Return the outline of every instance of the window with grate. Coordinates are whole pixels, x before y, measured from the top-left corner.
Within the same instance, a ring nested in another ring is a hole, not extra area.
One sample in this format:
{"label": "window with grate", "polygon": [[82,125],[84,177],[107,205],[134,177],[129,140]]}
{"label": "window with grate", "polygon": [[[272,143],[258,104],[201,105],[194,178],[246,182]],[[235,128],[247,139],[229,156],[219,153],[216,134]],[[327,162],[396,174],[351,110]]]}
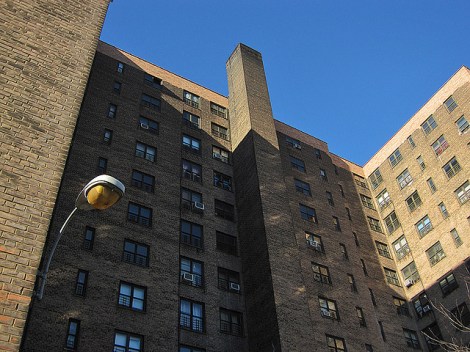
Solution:
{"label": "window with grate", "polygon": [[339,318],[338,309],[335,301],[322,297],[318,297],[321,315],[322,317],[331,319],[335,320],[339,320]]}
{"label": "window with grate", "polygon": [[155,162],[156,156],[156,150],[155,148],[148,145],[140,142],[136,142],[135,155],[137,157],[145,159],[152,162]]}
{"label": "window with grate", "polygon": [[231,163],[230,162],[230,152],[226,150],[216,146],[212,146],[212,157],[227,164]]}
{"label": "window with grate", "polygon": [[239,336],[243,336],[243,326],[242,313],[226,309],[220,308],[219,312],[220,320],[220,332],[225,333],[232,335]]}
{"label": "window with grate", "polygon": [[388,248],[388,245],[384,243],[377,241],[375,241],[376,247],[379,254],[380,255],[387,258],[391,259],[391,255]]}
{"label": "window with grate", "polygon": [[151,175],[150,175],[136,170],[132,170],[132,178],[131,183],[133,186],[143,190],[147,192],[149,192],[153,193],[154,191],[155,177]]}
{"label": "window with grate", "polygon": [[129,202],[128,207],[127,220],[131,222],[136,223],[143,226],[150,227],[151,227],[152,223],[152,209],[138,204],[136,203]]}
{"label": "window with grate", "polygon": [[379,220],[376,219],[371,217],[367,217],[368,223],[371,229],[377,232],[383,233],[383,231],[380,224]]}
{"label": "window with grate", "polygon": [[369,180],[374,190],[382,183],[383,179],[381,174],[379,168],[378,168],[373,171],[373,173],[369,176]]}
{"label": "window with grate", "polygon": [[211,131],[212,135],[213,135],[227,141],[229,140],[228,129],[229,128],[224,127],[214,123],[211,123]]}
{"label": "window with grate", "polygon": [[431,265],[432,266],[433,266],[443,259],[446,256],[444,251],[439,241],[438,241],[426,251],[426,254],[428,258]]}
{"label": "window with grate", "polygon": [[200,129],[200,117],[196,115],[186,111],[183,111],[183,113],[182,120],[183,124],[195,129]]}
{"label": "window with grate", "polygon": [[200,106],[200,97],[190,92],[186,91],[184,91],[183,96],[184,103],[195,108],[199,108]]}
{"label": "window with grate", "polygon": [[136,311],[145,311],[146,295],[146,288],[144,287],[124,282],[120,282],[118,304],[119,306],[129,308]]}
{"label": "window with grate", "polygon": [[360,198],[363,205],[364,206],[371,209],[375,209],[371,198],[362,194],[360,194]]}
{"label": "window with grate", "polygon": [[218,270],[218,288],[222,289],[223,290],[232,292],[236,293],[240,293],[240,277],[239,273],[234,271],[219,267]]}
{"label": "window with grate", "polygon": [[204,332],[204,304],[200,302],[197,302],[185,299],[180,299],[180,322],[179,324],[181,328],[201,333]]}
{"label": "window with grate", "polygon": [[71,350],[77,350],[80,326],[80,320],[70,318],[68,322],[67,333],[65,348],[70,351]]}
{"label": "window with grate", "polygon": [[459,202],[462,204],[466,203],[470,198],[470,184],[468,180],[464,183],[464,184],[454,191],[454,193],[456,196]]}
{"label": "window with grate", "polygon": [[305,195],[311,196],[311,194],[310,185],[307,183],[297,179],[294,179],[294,184],[297,192],[303,193]]}
{"label": "window with grate", "polygon": [[400,187],[400,189],[402,189],[408,185],[412,183],[413,180],[407,168],[397,177],[397,181]]}
{"label": "window with grate", "polygon": [[376,198],[378,204],[380,209],[384,209],[390,205],[391,201],[391,199],[387,190],[388,189],[384,189],[384,190],[380,192]]}
{"label": "window with grate", "polygon": [[291,167],[298,170],[298,171],[305,172],[306,172],[305,164],[303,160],[296,158],[292,156],[289,156],[290,158]]}
{"label": "window with grate", "polygon": [[227,254],[236,255],[238,254],[237,245],[237,237],[233,236],[217,231],[216,234],[216,248],[221,251],[227,253]]}
{"label": "window with grate", "polygon": [[330,276],[328,267],[314,262],[312,262],[311,265],[313,273],[313,279],[318,282],[327,284],[331,284],[332,282]]}
{"label": "window with grate", "polygon": [[299,204],[300,214],[302,219],[315,223],[319,223],[318,222],[315,209],[309,207],[302,204]]}
{"label": "window with grate", "polygon": [[210,104],[210,110],[212,114],[216,115],[225,119],[229,118],[228,117],[227,109],[226,108],[212,102]]}
{"label": "window with grate", "polygon": [[389,234],[393,233],[400,225],[400,223],[395,211],[392,211],[389,215],[384,218],[384,221],[388,230]]}
{"label": "window with grate", "polygon": [[400,260],[402,259],[410,253],[410,249],[406,239],[404,235],[400,236],[394,243],[393,241],[393,247],[395,251],[397,259]]}
{"label": "window with grate", "polygon": [[449,146],[449,145],[444,136],[445,135],[441,135],[432,145],[432,147],[436,155],[437,156],[441,155]]}
{"label": "window with grate", "polygon": [[85,230],[83,248],[87,250],[92,250],[93,248],[94,241],[95,235],[95,228],[94,228],[87,226]]}
{"label": "window with grate", "polygon": [[216,199],[214,201],[215,215],[222,218],[227,220],[234,221],[235,217],[235,210],[233,205]]}
{"label": "window with grate", "polygon": [[160,111],[161,109],[161,100],[159,99],[146,94],[142,94],[141,99],[141,105],[156,111]]}
{"label": "window with grate", "polygon": [[198,248],[203,249],[203,228],[201,225],[184,220],[181,220],[181,235],[180,239],[182,243]]}
{"label": "window with grate", "polygon": [[446,175],[449,179],[456,175],[461,169],[460,165],[455,157],[454,157],[442,167]]}
{"label": "window with grate", "polygon": [[202,287],[204,283],[203,280],[203,263],[190,258],[184,257],[180,257],[180,282],[190,285],[194,287]]}
{"label": "window with grate", "polygon": [[78,270],[75,285],[75,289],[74,291],[76,295],[81,296],[85,296],[87,286],[88,276],[88,271],[82,270]]}
{"label": "window with grate", "polygon": [[149,246],[144,244],[125,239],[124,244],[123,254],[122,261],[133,264],[144,267],[147,267],[149,264]]}
{"label": "window with grate", "polygon": [[392,270],[393,269],[384,268],[384,269],[386,280],[389,284],[392,284],[396,286],[401,286],[396,271]]}
{"label": "window with grate", "polygon": [[191,180],[195,182],[202,183],[202,169],[201,165],[195,163],[184,159],[182,161],[182,176],[183,178]]}
{"label": "window with grate", "polygon": [[422,238],[433,229],[433,227],[430,219],[427,214],[426,216],[421,219],[415,225],[416,228],[420,237]]}

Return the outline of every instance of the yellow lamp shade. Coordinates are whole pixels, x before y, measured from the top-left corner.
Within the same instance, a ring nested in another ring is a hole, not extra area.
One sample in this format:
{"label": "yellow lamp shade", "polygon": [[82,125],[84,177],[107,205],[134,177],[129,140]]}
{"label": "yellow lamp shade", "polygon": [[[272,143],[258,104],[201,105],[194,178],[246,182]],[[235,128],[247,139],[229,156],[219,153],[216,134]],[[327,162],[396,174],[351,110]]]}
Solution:
{"label": "yellow lamp shade", "polygon": [[121,196],[118,192],[114,191],[109,187],[101,185],[96,185],[87,192],[86,197],[88,202],[93,208],[97,209],[102,210],[106,209],[114,204],[119,200]]}

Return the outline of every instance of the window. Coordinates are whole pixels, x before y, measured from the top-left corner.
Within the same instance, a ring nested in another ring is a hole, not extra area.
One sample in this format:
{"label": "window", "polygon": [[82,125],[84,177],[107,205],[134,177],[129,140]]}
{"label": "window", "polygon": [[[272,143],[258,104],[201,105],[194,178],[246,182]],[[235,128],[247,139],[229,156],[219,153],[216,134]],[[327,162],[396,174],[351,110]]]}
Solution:
{"label": "window", "polygon": [[229,221],[234,221],[235,217],[235,215],[234,206],[228,203],[215,199],[214,201],[215,215],[224,219],[231,220]]}
{"label": "window", "polygon": [[212,135],[228,141],[229,139],[228,133],[228,129],[222,126],[218,125],[214,123],[211,123],[211,131]]}
{"label": "window", "polygon": [[323,245],[321,239],[321,237],[315,234],[307,232],[305,232],[305,234],[307,245],[313,248],[317,251],[322,252],[324,252]]}
{"label": "window", "polygon": [[315,281],[327,284],[332,284],[331,280],[328,267],[312,262],[311,265],[313,273],[313,277]]}
{"label": "window", "polygon": [[363,327],[365,327],[367,326],[363,312],[362,308],[358,307],[356,307],[356,313],[359,321],[359,325]]}
{"label": "window", "polygon": [[94,241],[95,235],[95,228],[94,228],[87,226],[85,230],[85,234],[84,239],[83,248],[87,250],[92,250],[93,248]]}
{"label": "window", "polygon": [[368,221],[368,223],[371,229],[377,232],[383,233],[379,220],[375,219],[371,217],[367,217]]}
{"label": "window", "polygon": [[195,138],[188,135],[183,135],[182,138],[182,142],[183,148],[192,152],[196,154],[200,154],[201,150],[201,143],[200,139]]}
{"label": "window", "polygon": [[184,91],[183,98],[185,104],[189,105],[195,108],[199,108],[200,104],[200,97],[194,94],[187,91]]}
{"label": "window", "polygon": [[115,332],[114,347],[113,352],[138,352],[143,351],[143,336],[117,331],[119,332]]}
{"label": "window", "polygon": [[338,184],[340,191],[342,197],[345,198],[345,195],[343,187],[341,184]]}
{"label": "window", "polygon": [[107,117],[112,118],[116,118],[117,110],[117,105],[109,103],[108,108]]}
{"label": "window", "polygon": [[123,73],[125,66],[125,64],[121,62],[118,62],[117,65],[117,72],[119,73]]}
{"label": "window", "polygon": [[441,245],[439,241],[438,241],[426,251],[426,253],[430,262],[431,266],[435,265],[436,264],[444,258],[445,258],[445,254]]}
{"label": "window", "polygon": [[382,183],[383,179],[380,172],[379,168],[376,168],[373,173],[369,176],[369,180],[374,190]]}
{"label": "window", "polygon": [[395,211],[392,211],[389,215],[384,218],[384,221],[388,230],[389,234],[393,233],[400,225],[400,223],[398,218],[396,215]]}
{"label": "window", "polygon": [[121,259],[125,262],[133,264],[144,267],[147,267],[149,263],[149,246],[126,239],[124,242],[123,258]]}
{"label": "window", "polygon": [[451,234],[453,240],[456,247],[459,247],[463,242],[458,233],[456,229],[455,228],[450,231],[450,235]]}
{"label": "window", "polygon": [[114,81],[113,86],[113,92],[117,94],[120,94],[122,85],[120,82],[116,81]]}
{"label": "window", "polygon": [[144,311],[145,309],[146,291],[145,287],[135,285],[130,283],[120,282],[118,305],[122,307],[126,307],[138,311]]}
{"label": "window", "polygon": [[223,268],[218,267],[218,287],[223,290],[238,293],[240,293],[240,277],[238,272],[233,271]]}
{"label": "window", "polygon": [[461,170],[461,168],[458,162],[454,156],[448,163],[447,163],[442,167],[446,175],[449,179],[451,178]]}
{"label": "window", "polygon": [[416,230],[417,228],[418,233],[421,238],[425,236],[428,232],[430,232],[433,228],[432,224],[427,214],[426,216],[422,218],[419,222],[415,224]]}
{"label": "window", "polygon": [[371,198],[366,196],[362,194],[360,194],[360,198],[363,205],[364,206],[371,209],[375,209]]}
{"label": "window", "polygon": [[381,210],[386,208],[391,202],[391,199],[387,190],[385,188],[383,191],[379,193],[379,194],[376,198],[378,204]]}
{"label": "window", "polygon": [[417,191],[414,191],[406,200],[406,202],[410,211],[412,212],[418,208],[422,203],[422,202],[419,195]]}
{"label": "window", "polygon": [[334,216],[332,217],[333,219],[333,227],[335,231],[337,231],[341,232],[341,228],[340,223],[338,217]]}
{"label": "window", "polygon": [[421,155],[419,156],[418,156],[416,160],[417,160],[418,164],[419,165],[421,170],[424,170],[426,167],[426,165]]}
{"label": "window", "polygon": [[137,142],[136,144],[135,155],[136,157],[143,158],[152,162],[155,162],[156,153],[156,149],[143,143]]}
{"label": "window", "polygon": [[354,180],[357,185],[365,189],[369,189],[366,183],[364,178],[356,174],[352,174],[354,175]]}
{"label": "window", "polygon": [[299,140],[286,136],[286,144],[292,147],[300,150],[301,148],[301,144]]}
{"label": "window", "polygon": [[182,187],[181,192],[181,205],[183,209],[187,209],[197,213],[203,213],[204,207],[203,199],[202,198],[202,194]]}
{"label": "window", "polygon": [[294,179],[294,183],[295,185],[296,191],[304,194],[305,195],[311,196],[310,186],[308,183],[301,181],[297,179]]}
{"label": "window", "polygon": [[162,80],[147,73],[145,73],[144,76],[144,83],[149,86],[155,88],[161,88]]}
{"label": "window", "polygon": [[217,231],[216,234],[216,248],[221,251],[232,255],[237,255],[237,237],[233,236]]}
{"label": "window", "polygon": [[183,111],[183,124],[195,129],[200,129],[200,117],[191,113],[187,112],[188,111]]}
{"label": "window", "polygon": [[203,287],[203,263],[186,257],[180,257],[180,281],[195,287]]}
{"label": "window", "polygon": [[324,169],[320,169],[320,179],[323,181],[327,182],[328,180],[328,178],[325,170]]}
{"label": "window", "polygon": [[320,297],[318,298],[319,300],[320,310],[322,317],[328,318],[336,320],[339,320],[339,318],[337,306],[335,301]]}
{"label": "window", "polygon": [[230,160],[229,157],[230,153],[227,151],[221,148],[214,146],[212,148],[212,152],[213,158],[221,161],[228,164]]}
{"label": "window", "polygon": [[449,112],[451,112],[458,106],[453,97],[454,96],[450,96],[444,103],[445,106]]}
{"label": "window", "polygon": [[352,218],[350,210],[348,207],[345,207],[346,213],[349,220],[352,221]]}
{"label": "window", "polygon": [[432,114],[428,118],[421,126],[425,134],[427,135],[433,130],[437,127],[437,123],[435,121]]}
{"label": "window", "polygon": [[402,156],[398,148],[389,156],[389,161],[392,168],[393,168],[402,160]]}
{"label": "window", "polygon": [[99,157],[98,162],[97,172],[101,174],[105,174],[107,169],[107,159],[105,158]]}
{"label": "window", "polygon": [[431,191],[431,193],[437,192],[436,191],[437,189],[432,179],[433,178],[429,178],[428,180],[427,178],[427,183]]}
{"label": "window", "polygon": [[347,351],[346,346],[344,339],[339,337],[328,335],[326,335],[327,344],[329,352],[343,352]]}
{"label": "window", "polygon": [[339,244],[341,253],[344,260],[349,260],[348,254],[346,246],[342,243]]}
{"label": "window", "polygon": [[407,168],[397,177],[397,181],[400,187],[400,189],[402,189],[407,186],[407,185],[412,183],[413,180]]}
{"label": "window", "polygon": [[393,297],[393,302],[397,309],[397,314],[399,315],[410,316],[408,305],[406,301],[406,300],[397,297]]}
{"label": "window", "polygon": [[143,190],[147,192],[154,192],[155,177],[145,173],[136,170],[132,170],[132,185]]}
{"label": "window", "polygon": [[220,309],[219,313],[220,319],[220,330],[221,332],[237,336],[243,336],[242,313],[221,308]]}
{"label": "window", "polygon": [[292,156],[290,156],[289,155],[292,168],[296,169],[302,172],[306,172],[305,165],[304,161],[301,160]]}
{"label": "window", "polygon": [[318,222],[315,209],[309,207],[301,204],[299,204],[301,218],[308,221],[315,223],[319,223]]}
{"label": "window", "polygon": [[354,242],[355,240],[355,244],[358,248],[360,246],[357,234],[355,232],[351,233],[353,234]]}
{"label": "window", "polygon": [[321,152],[319,149],[315,148],[314,147],[314,152],[316,159],[322,160],[320,159],[322,159]]}
{"label": "window", "polygon": [[105,129],[103,135],[103,142],[108,145],[111,144],[112,139],[113,131],[108,129]]}
{"label": "window", "polygon": [[404,279],[404,283],[406,287],[409,287],[420,280],[420,277],[418,272],[414,261],[408,265],[404,267],[401,271]]}
{"label": "window", "polygon": [[158,134],[159,132],[159,125],[157,122],[142,116],[140,116],[139,119],[139,127],[142,129],[154,134]]}
{"label": "window", "polygon": [[369,290],[368,288],[370,296],[373,306],[377,306],[377,301],[376,303],[375,295],[372,289],[369,288]]}
{"label": "window", "polygon": [[403,328],[404,338],[405,336],[405,341],[408,347],[410,347],[414,349],[421,349],[420,346],[418,337],[415,331]]}
{"label": "window", "polygon": [[183,159],[182,162],[182,176],[187,179],[200,183],[202,182],[202,169],[201,165],[191,162],[187,160]]}
{"label": "window", "polygon": [[141,104],[146,107],[147,107],[156,111],[160,111],[161,109],[161,103],[160,99],[155,98],[146,94],[142,94],[141,100]]}
{"label": "window", "polygon": [[75,291],[74,289],[75,294],[81,296],[85,296],[88,278],[88,271],[82,270],[78,270],[77,277],[76,276]]}
{"label": "window", "polygon": [[206,350],[205,349],[195,348],[197,347],[186,346],[180,345],[179,350],[179,352],[206,352]]}
{"label": "window", "polygon": [[329,205],[332,206],[334,206],[334,202],[333,197],[331,192],[327,191],[326,192],[327,200]]}
{"label": "window", "polygon": [[220,117],[227,119],[227,110],[226,108],[212,102],[211,101],[210,106],[211,113]]}
{"label": "window", "polygon": [[401,236],[401,237],[396,240],[393,244],[397,259],[399,260],[403,259],[406,255],[410,253],[410,249],[406,239],[404,235]]}
{"label": "window", "polygon": [[449,146],[449,145],[444,136],[445,135],[441,135],[432,145],[432,147],[436,155],[437,156],[441,155]]}
{"label": "window", "polygon": [[388,246],[387,244],[381,242],[375,241],[376,247],[379,254],[380,255],[387,258],[391,259],[391,255],[389,251]]}
{"label": "window", "polygon": [[352,274],[347,274],[348,280],[348,281],[350,285],[351,292],[357,292],[357,288],[354,277]]}
{"label": "window", "polygon": [[215,187],[221,188],[228,191],[232,191],[232,178],[219,172],[215,171],[213,173],[213,182]]}
{"label": "window", "polygon": [[180,327],[191,330],[197,332],[204,332],[204,307],[203,303],[195,302],[181,298],[180,303]]}
{"label": "window", "polygon": [[203,248],[203,228],[201,225],[190,222],[181,219],[181,242],[198,248]]}
{"label": "window", "polygon": [[441,348],[440,343],[439,341],[443,341],[443,338],[439,327],[435,321],[434,323],[433,323],[422,330],[422,334],[423,334],[426,341],[426,343],[430,351],[434,350],[439,349]]}
{"label": "window", "polygon": [[383,323],[382,321],[378,321],[379,326],[381,334],[383,341],[386,341],[385,331],[384,330]]}
{"label": "window", "polygon": [[444,219],[448,217],[449,215],[445,205],[442,201],[438,206]]}
{"label": "window", "polygon": [[430,303],[427,297],[426,293],[421,293],[417,298],[413,300],[413,305],[418,316],[418,318],[422,318],[425,315],[431,312],[432,310]]}
{"label": "window", "polygon": [[78,341],[80,325],[80,320],[74,319],[69,319],[68,323],[67,332],[66,343],[65,345],[66,349],[71,350],[76,350],[78,345]]}
{"label": "window", "polygon": [[368,344],[365,344],[365,351],[368,352],[372,352],[374,351],[372,345]]}
{"label": "window", "polygon": [[463,332],[465,327],[470,327],[470,311],[467,306],[465,302],[459,305],[455,308],[451,310],[451,314],[452,314],[454,319],[452,319],[456,322],[455,326]]}
{"label": "window", "polygon": [[416,145],[411,135],[407,137],[407,139],[412,149],[416,147]]}
{"label": "window", "polygon": [[365,276],[368,276],[368,273],[366,265],[364,260],[362,259],[360,259],[362,269]]}
{"label": "window", "polygon": [[439,281],[439,285],[442,292],[444,296],[448,295],[449,294],[453,291],[458,288],[458,286],[457,282],[453,273],[451,273]]}
{"label": "window", "polygon": [[152,209],[146,207],[135,203],[129,202],[128,209],[128,213],[127,217],[128,221],[142,225],[142,226],[151,227],[152,223]]}
{"label": "window", "polygon": [[465,183],[456,190],[454,192],[457,198],[461,204],[463,204],[467,202],[470,198],[470,184],[468,180]]}
{"label": "window", "polygon": [[392,284],[396,286],[401,286],[397,275],[396,271],[386,268],[384,268],[385,275],[386,277],[386,281],[390,284]]}
{"label": "window", "polygon": [[459,133],[462,134],[468,132],[469,128],[469,124],[465,117],[463,116],[461,116],[456,122],[456,124],[458,128]]}

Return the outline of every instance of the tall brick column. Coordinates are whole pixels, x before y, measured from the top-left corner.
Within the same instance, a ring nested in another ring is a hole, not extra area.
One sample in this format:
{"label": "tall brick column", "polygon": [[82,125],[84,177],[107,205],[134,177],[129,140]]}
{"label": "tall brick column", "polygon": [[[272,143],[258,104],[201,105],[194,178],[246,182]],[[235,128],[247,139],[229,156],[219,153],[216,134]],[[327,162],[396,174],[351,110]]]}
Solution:
{"label": "tall brick column", "polygon": [[4,0],[1,5],[0,16],[0,243],[0,351],[18,351],[32,295],[36,275],[69,148],[92,61],[109,1],[101,0],[66,1],[62,0]]}
{"label": "tall brick column", "polygon": [[232,147],[234,151],[234,176],[237,187],[237,201],[239,232],[246,302],[249,349],[254,352],[304,351],[311,350],[313,343],[307,300],[302,280],[291,216],[288,204],[288,196],[282,172],[281,160],[261,54],[240,43],[232,54],[227,63]]}

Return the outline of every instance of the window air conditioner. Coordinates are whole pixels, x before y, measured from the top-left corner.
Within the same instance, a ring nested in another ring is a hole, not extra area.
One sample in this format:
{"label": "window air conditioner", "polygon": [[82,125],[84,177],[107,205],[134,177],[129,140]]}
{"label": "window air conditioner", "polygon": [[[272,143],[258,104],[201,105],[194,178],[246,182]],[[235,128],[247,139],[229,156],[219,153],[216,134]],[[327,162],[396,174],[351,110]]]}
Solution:
{"label": "window air conditioner", "polygon": [[330,311],[326,310],[322,310],[321,312],[322,316],[326,317],[330,317],[330,318],[332,317],[332,313]]}
{"label": "window air conditioner", "polygon": [[204,204],[200,202],[194,202],[194,207],[200,210],[204,210]]}
{"label": "window air conditioner", "polygon": [[414,280],[410,279],[406,279],[408,280],[405,280],[405,285],[408,289],[410,287],[415,283]]}
{"label": "window air conditioner", "polygon": [[184,281],[193,282],[194,280],[194,275],[190,273],[183,273],[183,279]]}
{"label": "window air conditioner", "polygon": [[149,125],[148,125],[144,123],[140,123],[140,127],[144,129],[149,129]]}
{"label": "window air conditioner", "polygon": [[301,145],[296,143],[293,144],[294,148],[301,150]]}
{"label": "window air conditioner", "polygon": [[230,285],[230,290],[232,290],[238,292],[240,291],[240,285],[236,283],[231,282]]}

